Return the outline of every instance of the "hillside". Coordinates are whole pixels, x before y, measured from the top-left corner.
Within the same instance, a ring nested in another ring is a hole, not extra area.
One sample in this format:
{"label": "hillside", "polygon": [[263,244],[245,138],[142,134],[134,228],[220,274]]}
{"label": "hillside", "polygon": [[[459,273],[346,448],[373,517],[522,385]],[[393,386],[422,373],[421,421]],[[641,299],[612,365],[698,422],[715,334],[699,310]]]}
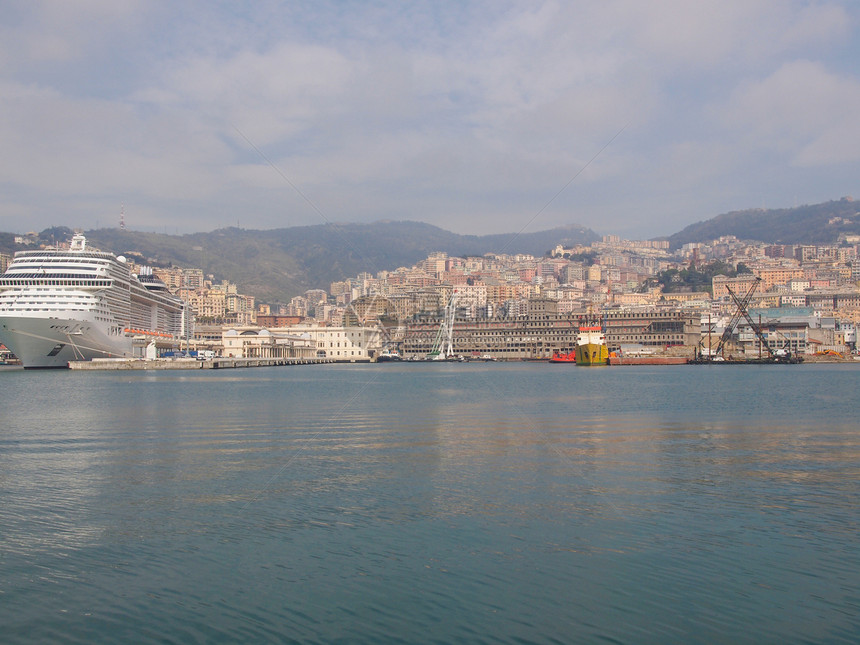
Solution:
{"label": "hillside", "polygon": [[[207,274],[236,283],[242,292],[253,295],[263,302],[283,302],[312,288],[328,288],[331,282],[352,277],[362,272],[372,273],[413,265],[433,251],[443,251],[452,256],[481,255],[488,253],[524,253],[540,256],[558,244],[566,246],[598,240],[594,231],[575,225],[532,233],[477,236],[456,234],[428,224],[405,221],[388,221],[369,224],[331,224],[268,230],[250,230],[234,228],[178,236],[111,229],[99,229],[85,232],[92,246],[120,254],[139,255],[143,261],[158,266],[200,267]],[[841,234],[860,234],[860,205],[847,197],[840,200],[788,209],[753,209],[728,213],[689,226],[668,238],[673,249],[690,242],[706,242],[728,234],[740,239],[785,244],[835,243]],[[39,234],[43,243],[52,243],[70,236],[71,230],[56,226]],[[11,254],[15,249],[12,234],[0,232],[0,251]]]}
{"label": "hillside", "polygon": [[0,253],[3,253],[11,255],[15,253],[16,247],[14,243],[14,235],[11,233],[0,233]]}
{"label": "hillside", "polygon": [[840,200],[785,209],[752,209],[727,213],[689,226],[668,238],[673,249],[692,242],[706,242],[728,234],[743,240],[755,240],[777,244],[803,244],[836,243],[840,234],[860,234],[860,205],[848,196]]}
{"label": "hillside", "polygon": [[462,236],[427,224],[413,222],[380,222],[371,224],[334,224],[269,230],[222,229],[211,232],[177,236],[99,228],[85,233],[91,245],[120,254],[138,254],[154,265],[163,266],[173,265],[199,267],[219,280],[226,279],[237,284],[242,292],[252,295],[265,302],[282,302],[311,288],[328,288],[331,282],[352,277],[361,272],[375,273],[381,270],[413,265],[433,251],[443,251],[453,256],[480,255],[491,252],[543,254],[558,244],[588,243],[599,238],[593,231],[575,226],[519,235]]}

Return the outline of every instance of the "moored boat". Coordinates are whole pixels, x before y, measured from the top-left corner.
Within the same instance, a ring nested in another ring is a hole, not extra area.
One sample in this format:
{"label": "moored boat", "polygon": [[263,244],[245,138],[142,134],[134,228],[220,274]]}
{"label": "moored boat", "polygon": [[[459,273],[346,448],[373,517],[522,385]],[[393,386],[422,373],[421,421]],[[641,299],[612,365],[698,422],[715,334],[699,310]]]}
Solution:
{"label": "moored boat", "polygon": [[68,367],[68,362],[113,357],[134,357],[135,337],[143,344],[177,342],[185,336],[188,312],[183,301],[170,293],[165,285],[146,266],[135,275],[124,257],[87,248],[85,236],[78,234],[73,237],[69,249],[52,248],[18,252],[0,279],[0,339],[21,361],[25,368]]}
{"label": "moored boat", "polygon": [[569,352],[562,352],[558,351],[554,352],[552,356],[548,362],[555,364],[576,364],[576,350]]}
{"label": "moored boat", "polygon": [[678,356],[637,356],[611,355],[608,360],[608,364],[613,365],[683,365],[689,362],[688,357]]}
{"label": "moored boat", "polygon": [[604,328],[599,322],[589,318],[584,323],[580,325],[575,353],[576,364],[580,366],[586,366],[607,365],[609,356],[608,349],[606,345],[606,338]]}
{"label": "moored boat", "polygon": [[377,357],[377,362],[392,362],[401,361],[402,359],[401,355],[395,350],[383,349]]}

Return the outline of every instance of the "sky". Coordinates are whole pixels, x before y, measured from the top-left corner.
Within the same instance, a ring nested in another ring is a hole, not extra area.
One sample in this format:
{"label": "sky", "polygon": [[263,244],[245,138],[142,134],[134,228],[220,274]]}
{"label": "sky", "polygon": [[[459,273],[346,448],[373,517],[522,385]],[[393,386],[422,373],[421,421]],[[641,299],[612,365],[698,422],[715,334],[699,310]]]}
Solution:
{"label": "sky", "polygon": [[813,204],[860,193],[860,8],[854,1],[744,0],[460,1],[192,0],[0,0],[0,231],[23,233],[58,226],[87,229],[119,226],[121,212],[129,229],[179,234],[224,228],[268,229],[329,223],[416,220],[464,234],[534,231],[575,224],[637,240],[671,234],[690,224],[733,210]]}

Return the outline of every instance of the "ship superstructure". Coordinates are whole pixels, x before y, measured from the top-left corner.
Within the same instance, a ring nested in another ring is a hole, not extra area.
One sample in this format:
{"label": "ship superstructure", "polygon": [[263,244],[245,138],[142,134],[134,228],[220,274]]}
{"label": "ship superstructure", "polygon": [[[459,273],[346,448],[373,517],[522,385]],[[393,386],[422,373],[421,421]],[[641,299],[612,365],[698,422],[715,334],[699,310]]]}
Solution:
{"label": "ship superstructure", "polygon": [[21,360],[24,367],[66,367],[69,361],[108,357],[133,357],[134,337],[179,341],[185,335],[187,311],[184,302],[170,293],[165,285],[145,268],[136,276],[123,256],[87,249],[85,236],[74,235],[69,249],[48,249],[18,252],[6,271],[0,278],[0,340]]}

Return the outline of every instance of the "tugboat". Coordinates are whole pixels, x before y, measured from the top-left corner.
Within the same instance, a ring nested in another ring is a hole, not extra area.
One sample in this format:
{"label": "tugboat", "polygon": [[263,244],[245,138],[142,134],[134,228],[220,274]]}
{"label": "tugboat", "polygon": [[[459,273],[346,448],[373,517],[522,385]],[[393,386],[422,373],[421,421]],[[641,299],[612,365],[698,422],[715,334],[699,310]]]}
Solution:
{"label": "tugboat", "polygon": [[391,350],[387,348],[381,351],[377,358],[377,362],[388,362],[401,361],[402,359],[401,355],[395,350]]}
{"label": "tugboat", "polygon": [[549,360],[549,363],[558,364],[576,364],[576,352],[575,350],[568,353],[564,353],[559,351],[555,351],[552,356]]}

